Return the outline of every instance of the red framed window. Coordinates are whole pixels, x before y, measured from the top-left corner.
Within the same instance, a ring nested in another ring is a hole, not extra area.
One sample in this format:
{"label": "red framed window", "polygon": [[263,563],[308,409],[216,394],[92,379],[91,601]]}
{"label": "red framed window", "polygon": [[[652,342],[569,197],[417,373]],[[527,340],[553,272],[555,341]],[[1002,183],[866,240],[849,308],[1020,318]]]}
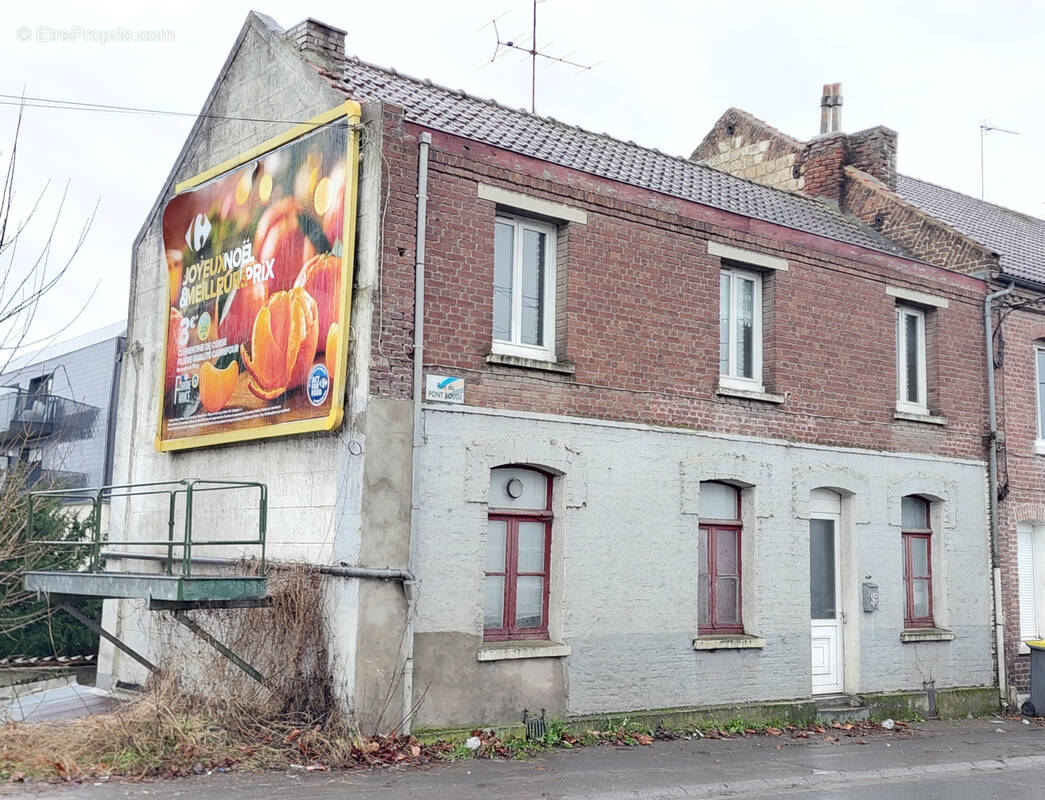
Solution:
{"label": "red framed window", "polygon": [[698,577],[698,633],[743,633],[742,609],[741,546],[742,532],[740,491],[735,487],[719,482],[702,482],[700,492],[699,558]]}
{"label": "red framed window", "polygon": [[552,517],[551,504],[552,479],[546,473],[523,467],[500,467],[491,471],[491,486],[484,584],[484,636],[485,640],[548,639],[548,608]]}
{"label": "red framed window", "polygon": [[932,600],[932,555],[931,550],[932,536],[929,501],[917,496],[902,497],[902,533],[904,566],[905,614],[904,623],[906,627],[934,627]]}

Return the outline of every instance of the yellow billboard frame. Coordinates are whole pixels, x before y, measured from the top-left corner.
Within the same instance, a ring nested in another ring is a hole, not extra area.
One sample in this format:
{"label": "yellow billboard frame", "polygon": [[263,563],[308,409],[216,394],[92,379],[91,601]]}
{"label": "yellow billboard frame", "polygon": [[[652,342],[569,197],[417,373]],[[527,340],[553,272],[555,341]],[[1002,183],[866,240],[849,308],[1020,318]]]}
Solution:
{"label": "yellow billboard frame", "polygon": [[165,317],[163,344],[164,357],[159,377],[158,421],[155,442],[156,449],[165,452],[199,448],[222,444],[336,429],[341,425],[344,414],[344,394],[349,366],[348,359],[350,343],[351,303],[353,281],[358,190],[360,103],[350,100],[286,131],[240,154],[177,184],[174,195],[196,188],[345,116],[349,132],[347,145],[345,218],[343,222],[341,278],[341,305],[339,319],[343,333],[337,360],[330,412],[326,417],[272,424],[257,428],[199,435],[176,439],[163,439],[163,420],[166,374],[167,346],[170,320],[169,303]]}

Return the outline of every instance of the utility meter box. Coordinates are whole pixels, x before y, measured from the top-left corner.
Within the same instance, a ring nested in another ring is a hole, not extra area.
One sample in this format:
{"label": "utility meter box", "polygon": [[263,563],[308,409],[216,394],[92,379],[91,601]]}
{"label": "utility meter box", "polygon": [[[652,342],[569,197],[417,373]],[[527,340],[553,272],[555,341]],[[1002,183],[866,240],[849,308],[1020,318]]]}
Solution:
{"label": "utility meter box", "polygon": [[868,612],[873,612],[878,610],[879,606],[879,588],[876,583],[864,582],[862,585],[862,597],[863,611]]}

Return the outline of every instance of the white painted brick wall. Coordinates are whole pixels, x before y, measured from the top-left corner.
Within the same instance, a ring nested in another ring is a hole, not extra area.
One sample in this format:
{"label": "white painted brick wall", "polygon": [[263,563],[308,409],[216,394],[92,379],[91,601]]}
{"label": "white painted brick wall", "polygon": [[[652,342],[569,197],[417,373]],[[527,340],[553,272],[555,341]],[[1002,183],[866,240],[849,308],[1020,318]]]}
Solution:
{"label": "white painted brick wall", "polygon": [[[983,464],[881,453],[846,451],[615,425],[585,424],[460,411],[427,411],[422,520],[418,553],[421,586],[417,631],[481,633],[481,587],[486,526],[483,484],[490,466],[515,461],[542,464],[566,473],[557,479],[554,535],[561,546],[561,584],[553,584],[552,634],[573,647],[567,659],[570,713],[806,697],[810,694],[810,640],[808,578],[808,491],[824,485],[853,493],[843,501],[843,528],[851,525],[848,581],[859,597],[859,584],[868,574],[881,586],[881,610],[868,614],[852,603],[846,609],[850,667],[848,692],[920,688],[924,679],[935,678],[937,687],[991,683],[987,530]],[[757,586],[748,588],[758,617],[745,622],[767,641],[764,650],[697,652],[691,648],[697,629],[697,485],[718,477],[753,483]],[[952,643],[901,644],[903,614],[899,504],[891,500],[899,481],[908,485],[902,492],[927,492],[941,497],[944,514],[934,544],[944,543],[944,603],[936,610],[957,636]],[[586,498],[574,508],[562,503],[563,493]]]}
{"label": "white painted brick wall", "polygon": [[[113,483],[133,483],[198,478],[265,482],[269,487],[268,554],[269,558],[328,564],[332,558],[355,560],[359,554],[360,496],[357,482],[346,477],[361,466],[344,445],[354,434],[346,428],[341,435],[298,436],[166,454],[155,449],[158,396],[168,310],[168,274],[164,253],[158,215],[135,249],[127,353],[124,363],[117,423]],[[207,120],[188,148],[175,177],[178,182],[231,158],[344,101],[295,52],[263,29],[263,24],[253,17],[209,112],[219,118]],[[112,539],[139,539],[166,536],[166,513],[160,521],[155,509],[140,501],[114,500],[112,507]],[[255,530],[258,507],[236,496],[232,509],[201,508],[194,518],[194,534],[206,538]],[[153,650],[152,617],[136,604],[107,603],[105,620],[147,654]],[[354,665],[355,586],[337,589],[335,650],[347,675]],[[136,680],[142,677],[136,664],[104,643],[99,658],[99,673]],[[229,548],[203,548],[199,554],[234,556]],[[238,118],[273,120],[259,123]],[[244,548],[246,554],[257,553],[256,548]]]}

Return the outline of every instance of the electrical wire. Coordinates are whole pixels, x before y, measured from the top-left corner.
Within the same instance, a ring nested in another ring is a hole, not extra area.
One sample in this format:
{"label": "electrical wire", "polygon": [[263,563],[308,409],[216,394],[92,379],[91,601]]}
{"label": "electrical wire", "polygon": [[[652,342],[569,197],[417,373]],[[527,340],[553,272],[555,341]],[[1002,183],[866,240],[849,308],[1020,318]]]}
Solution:
{"label": "electrical wire", "polygon": [[0,93],[0,106],[13,106],[57,110],[128,114],[148,116],[169,116],[260,123],[275,123],[292,125],[309,124],[310,120],[281,119],[235,116],[205,113],[198,113],[160,109],[97,103],[31,96],[16,95]]}

